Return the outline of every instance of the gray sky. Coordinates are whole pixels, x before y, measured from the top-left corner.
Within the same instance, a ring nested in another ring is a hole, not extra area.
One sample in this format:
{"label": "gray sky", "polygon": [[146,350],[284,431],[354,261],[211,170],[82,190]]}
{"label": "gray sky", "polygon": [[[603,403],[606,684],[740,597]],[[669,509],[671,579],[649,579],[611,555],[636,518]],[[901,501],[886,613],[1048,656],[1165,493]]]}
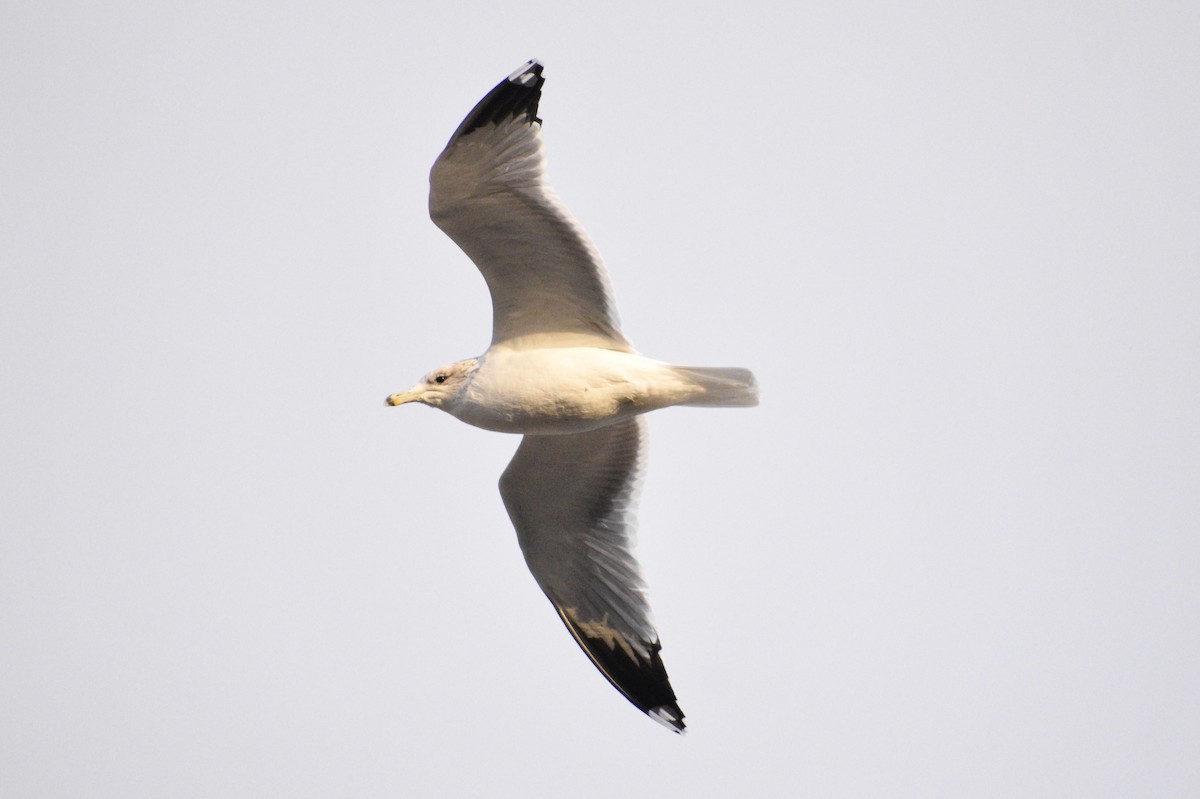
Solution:
{"label": "gray sky", "polygon": [[[21,797],[781,795],[832,797],[1192,796],[1200,792],[1200,231],[1200,9],[1191,3],[924,3],[579,5],[555,3],[73,4],[7,2],[0,9],[0,520],[0,795]],[[517,442],[424,408],[385,409],[381,401],[436,365],[484,350],[491,320],[483,279],[426,217],[427,170],[460,119],[487,90],[531,55],[547,63],[542,112],[554,186],[596,240],[611,270],[627,333],[643,353],[677,363],[750,366],[760,376],[764,404],[753,411],[678,409],[655,413],[639,545],[673,683],[692,729],[682,740],[644,718],[604,682],[575,646],[526,571],[495,485]]]}

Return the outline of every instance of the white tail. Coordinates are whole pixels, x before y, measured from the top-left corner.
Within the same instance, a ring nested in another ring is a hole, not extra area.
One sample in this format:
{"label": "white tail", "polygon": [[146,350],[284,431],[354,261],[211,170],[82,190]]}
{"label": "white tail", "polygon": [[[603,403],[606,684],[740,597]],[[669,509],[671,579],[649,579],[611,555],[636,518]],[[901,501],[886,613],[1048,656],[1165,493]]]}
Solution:
{"label": "white tail", "polygon": [[693,384],[697,390],[694,396],[679,403],[685,405],[715,407],[749,407],[759,405],[758,387],[754,375],[747,369],[731,367],[689,367],[675,366],[676,373]]}

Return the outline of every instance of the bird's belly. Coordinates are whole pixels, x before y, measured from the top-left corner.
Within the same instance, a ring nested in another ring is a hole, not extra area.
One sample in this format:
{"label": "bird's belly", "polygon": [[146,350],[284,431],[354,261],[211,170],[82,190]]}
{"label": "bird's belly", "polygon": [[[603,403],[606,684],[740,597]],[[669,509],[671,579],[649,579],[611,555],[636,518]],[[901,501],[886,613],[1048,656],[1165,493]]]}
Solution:
{"label": "bird's belly", "polygon": [[583,404],[575,403],[559,398],[535,406],[523,405],[517,406],[490,404],[485,406],[466,404],[457,415],[464,422],[488,430],[511,433],[544,435],[582,432],[604,426],[630,414],[617,406],[603,407],[596,403]]}

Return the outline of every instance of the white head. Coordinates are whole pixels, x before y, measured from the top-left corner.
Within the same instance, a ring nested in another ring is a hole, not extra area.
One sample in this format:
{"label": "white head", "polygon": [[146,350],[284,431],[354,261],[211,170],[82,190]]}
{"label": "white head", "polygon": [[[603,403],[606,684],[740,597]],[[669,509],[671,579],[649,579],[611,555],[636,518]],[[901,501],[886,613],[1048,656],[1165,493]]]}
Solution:
{"label": "white head", "polygon": [[412,402],[419,402],[436,408],[440,408],[453,401],[466,386],[478,365],[477,359],[472,358],[450,364],[439,368],[425,375],[419,383],[410,390],[389,396],[385,402],[389,407]]}

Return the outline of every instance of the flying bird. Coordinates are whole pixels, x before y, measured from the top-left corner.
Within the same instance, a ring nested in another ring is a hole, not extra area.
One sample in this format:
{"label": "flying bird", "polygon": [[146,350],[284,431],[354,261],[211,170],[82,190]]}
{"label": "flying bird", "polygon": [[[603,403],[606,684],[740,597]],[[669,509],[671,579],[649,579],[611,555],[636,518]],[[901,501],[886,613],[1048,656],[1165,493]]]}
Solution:
{"label": "flying bird", "polygon": [[489,92],[458,126],[431,170],[429,206],[432,220],[471,258],[486,280],[493,304],[493,336],[486,353],[434,369],[410,390],[388,396],[387,406],[416,402],[440,409],[476,427],[524,436],[498,487],[529,569],[578,645],[607,680],[636,707],[677,733],[685,730],[684,718],[660,656],[661,643],[651,617],[644,582],[633,550],[634,514],[646,453],[645,412],[676,405],[729,407],[757,405],[759,392],[753,375],[746,369],[675,366],[639,355],[622,333],[607,273],[592,241],[555,195],[546,178],[538,106],[544,81],[542,64],[531,59]]}

